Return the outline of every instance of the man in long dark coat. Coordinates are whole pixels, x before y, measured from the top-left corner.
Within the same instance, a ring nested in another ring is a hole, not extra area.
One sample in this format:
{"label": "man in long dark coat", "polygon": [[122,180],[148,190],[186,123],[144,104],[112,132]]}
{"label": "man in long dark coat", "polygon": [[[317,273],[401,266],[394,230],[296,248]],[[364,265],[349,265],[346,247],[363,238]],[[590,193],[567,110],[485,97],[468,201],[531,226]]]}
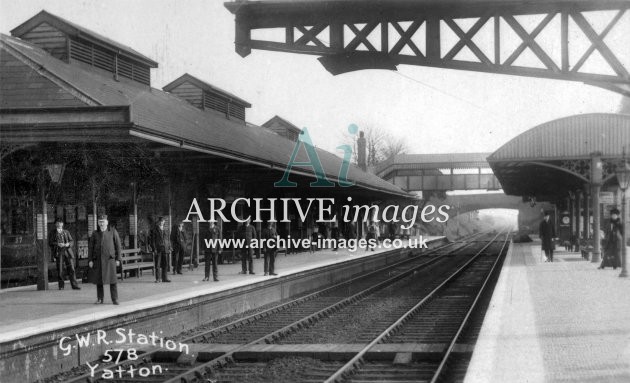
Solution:
{"label": "man in long dark coat", "polygon": [[76,290],[80,289],[76,280],[74,263],[75,257],[73,250],[73,239],[68,230],[63,229],[64,224],[62,218],[57,218],[55,222],[56,229],[50,232],[48,237],[51,253],[55,259],[58,277],[58,286],[60,290],[64,290],[64,271],[67,272],[72,289]]}
{"label": "man in long dark coat", "polygon": [[110,284],[110,293],[113,304],[118,305],[117,279],[116,268],[120,264],[122,248],[120,239],[117,231],[113,228],[108,228],[108,221],[106,215],[99,215],[97,221],[98,225],[98,229],[93,232],[89,240],[88,254],[90,260],[88,264],[91,269],[90,278],[92,283],[97,284],[97,304],[103,304],[104,293],[103,284]]}
{"label": "man in long dark coat", "polygon": [[151,231],[149,235],[149,243],[154,253],[156,283],[159,282],[171,282],[168,278],[167,274],[168,272],[168,256],[170,252],[170,239],[164,227],[165,225],[165,220],[163,217],[159,217],[156,226]]}
{"label": "man in long dark coat", "polygon": [[357,226],[355,222],[353,221],[352,221],[347,224],[347,234],[346,236],[348,240],[355,239],[356,241],[357,237]]}
{"label": "man in long dark coat", "polygon": [[550,213],[551,212],[547,211],[544,213],[544,217],[539,226],[539,236],[541,240],[542,244],[542,250],[544,251],[548,261],[553,263],[553,257],[554,245],[553,241],[556,236],[555,227],[550,221]]}
{"label": "man in long dark coat", "polygon": [[335,242],[334,243],[334,251],[337,252],[338,250],[338,245],[340,237],[340,230],[336,221],[335,223],[334,221],[333,226],[331,229],[331,240],[332,238]]}
{"label": "man in long dark coat", "polygon": [[[210,246],[206,248],[204,252],[205,258],[205,276],[203,281],[209,281],[210,273],[210,268],[212,267],[213,280],[217,282],[219,281],[218,276],[217,263],[217,259],[220,248],[219,244],[215,242]],[[214,222],[210,222],[209,225],[208,235],[208,239],[218,241],[221,237],[220,231],[217,227]]]}
{"label": "man in long dark coat", "polygon": [[244,244],[241,250],[242,257],[241,255],[242,269],[241,274],[247,274],[249,268],[249,274],[256,274],[253,270],[253,261],[252,257],[253,253],[252,243],[256,238],[256,231],[254,227],[250,224],[249,218],[243,225],[241,229],[240,237],[244,240]]}
{"label": "man in long dark coat", "polygon": [[623,225],[619,217],[619,210],[615,208],[610,210],[611,219],[606,229],[606,233],[604,241],[604,252],[600,266],[600,269],[610,266],[614,269],[621,266],[620,258],[622,249],[623,237],[622,235],[623,231]]}
{"label": "man in long dark coat", "polygon": [[277,233],[274,227],[272,222],[268,222],[268,226],[262,232],[262,238],[265,240],[264,245],[264,275],[277,275],[275,272],[275,261],[277,250],[277,242],[272,245],[274,246],[269,246],[268,243],[269,240],[277,241]]}
{"label": "man in long dark coat", "polygon": [[179,222],[178,226],[173,226],[171,233],[172,257],[172,262],[173,274],[182,274],[183,259],[185,255],[186,243],[186,234],[183,228],[184,224],[183,222]]}

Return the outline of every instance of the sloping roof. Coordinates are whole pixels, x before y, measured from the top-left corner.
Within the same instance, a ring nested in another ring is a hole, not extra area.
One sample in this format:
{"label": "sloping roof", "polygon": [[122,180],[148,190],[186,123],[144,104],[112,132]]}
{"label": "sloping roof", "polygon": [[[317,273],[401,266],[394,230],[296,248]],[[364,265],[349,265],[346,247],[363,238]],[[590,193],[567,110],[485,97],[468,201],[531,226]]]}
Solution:
{"label": "sloping roof", "polygon": [[221,89],[198,78],[187,73],[174,80],[162,88],[164,91],[169,92],[183,83],[188,82],[206,91],[220,95],[230,100],[247,108],[251,107],[251,104],[233,94]]}
{"label": "sloping roof", "polygon": [[630,114],[610,114],[598,113],[577,115],[562,118],[541,124],[521,134],[502,146],[487,158],[490,163],[501,161],[552,160],[579,159],[590,158],[590,154],[594,152],[601,152],[603,157],[621,157],[624,145],[630,145]]}
{"label": "sloping roof", "polygon": [[[118,82],[111,78],[69,64],[55,58],[43,50],[33,45],[15,38],[0,34],[0,47],[19,58],[33,62],[39,66],[39,70],[90,98],[96,104],[110,106],[130,106],[132,124],[148,136],[172,141],[183,147],[252,162],[281,170],[285,168],[292,154],[295,143],[276,134],[265,128],[243,124],[218,117],[200,110],[178,97],[157,89],[125,82]],[[347,177],[359,187],[407,197],[412,196],[398,187],[374,175],[365,172],[351,164]],[[340,158],[331,153],[320,149],[316,149],[327,177],[332,180],[337,180],[342,163]],[[313,175],[312,168],[295,166],[302,173]],[[308,161],[302,149],[298,155],[297,161]]]}
{"label": "sloping roof", "polygon": [[504,145],[487,158],[494,173],[499,180],[506,194],[525,196],[534,196],[539,200],[551,200],[565,198],[570,191],[582,190],[590,181],[591,153],[599,153],[602,158],[603,181],[609,183],[615,181],[613,165],[623,157],[623,147],[630,145],[630,115],[618,114],[584,114],[562,118],[539,125],[519,135]]}
{"label": "sloping roof", "polygon": [[137,51],[133,49],[90,30],[46,11],[42,11],[10,31],[12,36],[19,37],[41,23],[45,22],[53,26],[63,32],[71,36],[81,38],[114,51],[121,51],[122,54],[135,59],[153,68],[158,68],[158,63]]}

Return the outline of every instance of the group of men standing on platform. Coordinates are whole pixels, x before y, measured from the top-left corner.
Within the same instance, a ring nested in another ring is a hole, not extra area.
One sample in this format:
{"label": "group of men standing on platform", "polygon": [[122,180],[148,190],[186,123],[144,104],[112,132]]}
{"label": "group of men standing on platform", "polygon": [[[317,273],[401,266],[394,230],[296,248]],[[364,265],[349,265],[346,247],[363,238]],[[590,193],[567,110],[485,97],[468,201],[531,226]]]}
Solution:
{"label": "group of men standing on platform", "polygon": [[[114,228],[109,227],[106,215],[98,215],[97,220],[97,229],[91,234],[88,244],[88,281],[97,285],[97,304],[102,304],[104,300],[104,285],[109,283],[112,303],[118,306],[117,278],[116,267],[120,265],[122,249],[120,237]],[[59,290],[64,290],[66,274],[73,290],[80,290],[76,278],[74,253],[73,248],[73,239],[69,231],[63,228],[64,224],[63,220],[59,218],[55,220],[55,229],[49,233],[48,243],[56,263]]]}
{"label": "group of men standing on platform", "polygon": [[[253,260],[254,248],[251,243],[257,238],[256,229],[251,224],[249,218],[241,227],[239,231],[239,237],[244,240],[243,246],[241,250],[241,265],[242,267],[241,274],[255,274],[253,267]],[[261,231],[261,239],[265,239],[263,248],[264,258],[264,275],[277,275],[275,272],[275,260],[277,249],[266,245],[270,239],[276,239],[277,233],[274,225],[272,222],[268,222],[266,227]]]}
{"label": "group of men standing on platform", "polygon": [[[97,228],[90,237],[88,248],[88,280],[97,285],[97,304],[102,304],[104,300],[104,284],[110,284],[110,293],[113,304],[118,305],[117,277],[116,268],[121,265],[122,244],[116,228],[110,227],[106,215],[99,215],[97,219]],[[169,265],[168,258],[170,253],[173,275],[182,274],[183,261],[186,252],[187,236],[182,221],[169,233],[165,228],[166,219],[160,216],[148,235],[148,249],[154,256],[156,283],[167,283],[172,281],[168,278]],[[56,262],[59,289],[63,290],[65,286],[65,279],[69,278],[72,289],[79,290],[80,288],[76,279],[75,259],[73,249],[74,241],[69,231],[63,228],[64,224],[63,219],[56,219],[55,228],[49,235],[48,245]],[[215,222],[210,222],[207,235],[212,244],[205,251],[205,276],[203,281],[209,281],[211,268],[214,281],[219,281],[218,277],[217,258],[221,251],[218,241],[222,236]],[[242,274],[254,274],[252,257],[254,248],[251,243],[257,236],[256,230],[248,221],[240,227],[239,235],[245,242],[241,250]],[[276,248],[264,247],[264,275],[275,275],[275,264]],[[277,233],[273,223],[269,222],[261,234],[264,239],[276,239]]]}
{"label": "group of men standing on platform", "polygon": [[[182,274],[183,259],[186,253],[187,236],[184,230],[184,222],[179,222],[176,228],[174,227],[169,236],[164,226],[166,221],[164,217],[160,217],[149,234],[148,241],[149,248],[154,254],[156,273],[156,283],[163,282],[171,282],[168,278],[168,253],[172,256],[172,267],[173,275]],[[205,270],[203,281],[209,281],[211,269],[213,281],[218,281],[218,257],[222,250],[218,240],[222,238],[220,231],[214,222],[210,222],[206,235],[210,245],[204,250]],[[243,239],[244,243],[241,250],[242,274],[255,274],[253,267],[253,250],[252,241],[257,238],[256,230],[248,219],[241,227],[239,231],[239,237]],[[266,246],[264,250],[264,275],[275,275],[275,261],[276,249]],[[273,223],[269,222],[267,226],[261,233],[263,239],[276,238],[277,234]]]}
{"label": "group of men standing on platform", "polygon": [[[622,246],[626,246],[623,242],[623,233],[624,227],[619,215],[620,211],[616,208],[610,209],[610,219],[608,223],[605,227],[604,233],[600,234],[603,252],[602,259],[599,269],[603,269],[606,267],[611,267],[614,269],[621,266],[621,259]],[[553,262],[553,256],[555,248],[554,242],[556,238],[556,233],[554,225],[550,221],[551,211],[545,211],[543,220],[539,223],[539,237],[541,241],[541,245],[546,257],[546,262]]]}
{"label": "group of men standing on platform", "polygon": [[168,278],[169,264],[168,257],[170,253],[172,257],[172,267],[173,275],[182,274],[183,257],[185,253],[186,239],[186,235],[183,229],[183,222],[179,223],[178,227],[171,231],[170,236],[165,227],[165,217],[159,217],[155,226],[149,231],[148,242],[149,250],[152,251],[154,256],[156,283],[162,282],[167,283],[172,281]]}

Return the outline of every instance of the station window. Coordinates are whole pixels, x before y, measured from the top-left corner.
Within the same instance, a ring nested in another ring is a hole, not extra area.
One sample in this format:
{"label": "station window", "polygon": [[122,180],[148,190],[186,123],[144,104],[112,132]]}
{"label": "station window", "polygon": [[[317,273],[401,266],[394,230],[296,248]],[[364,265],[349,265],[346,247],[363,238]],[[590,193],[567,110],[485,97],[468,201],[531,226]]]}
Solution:
{"label": "station window", "polygon": [[1,226],[3,235],[32,235],[34,230],[33,213],[34,204],[32,199],[22,198],[11,198],[2,202],[3,208],[2,206]]}

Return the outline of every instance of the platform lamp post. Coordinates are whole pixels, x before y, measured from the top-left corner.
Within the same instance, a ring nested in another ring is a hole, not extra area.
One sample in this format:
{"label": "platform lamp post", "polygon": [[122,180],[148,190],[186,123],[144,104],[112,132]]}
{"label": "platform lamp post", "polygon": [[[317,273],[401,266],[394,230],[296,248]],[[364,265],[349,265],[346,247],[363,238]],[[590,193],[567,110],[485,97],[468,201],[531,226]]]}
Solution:
{"label": "platform lamp post", "polygon": [[616,174],[619,185],[622,192],[621,199],[621,222],[623,227],[622,234],[621,254],[622,258],[622,269],[619,277],[628,278],[627,263],[627,253],[626,244],[627,240],[626,231],[626,198],[626,191],[630,186],[630,165],[625,157],[625,151],[624,149],[623,162],[620,167],[617,167]]}
{"label": "platform lamp post", "polygon": [[[41,198],[41,204],[42,210],[41,217],[38,213],[38,218],[41,218],[41,221],[37,223],[42,226],[37,228],[38,238],[41,229],[42,251],[42,255],[38,263],[37,290],[48,290],[48,259],[47,226],[47,211],[45,174],[39,177],[39,186]],[[44,166],[43,170],[50,176],[52,182],[56,184],[60,183],[65,169],[65,164],[49,164]]]}

